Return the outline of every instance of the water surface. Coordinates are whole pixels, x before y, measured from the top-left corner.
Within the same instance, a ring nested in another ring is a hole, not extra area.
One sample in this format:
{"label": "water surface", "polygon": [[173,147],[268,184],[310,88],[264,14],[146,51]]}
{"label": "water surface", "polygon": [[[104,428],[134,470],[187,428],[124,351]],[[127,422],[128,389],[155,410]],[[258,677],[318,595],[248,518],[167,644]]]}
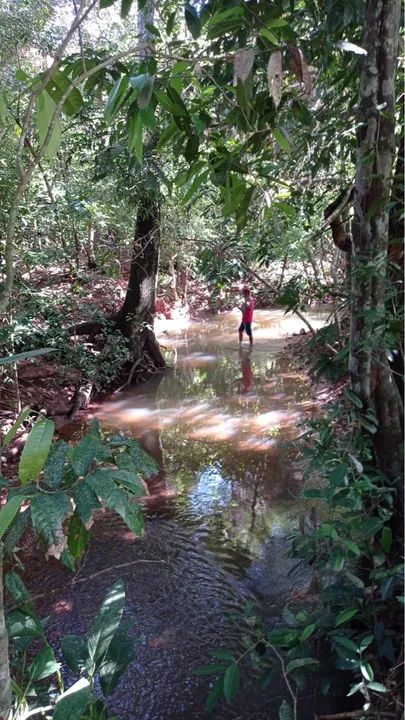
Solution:
{"label": "water surface", "polygon": [[[247,626],[233,618],[253,598],[259,615],[275,627],[286,603],[306,579],[291,570],[286,537],[296,521],[298,496],[303,471],[295,448],[306,418],[313,412],[305,376],[295,369],[283,351],[285,335],[301,329],[300,320],[283,317],[282,311],[256,311],[252,352],[246,344],[238,348],[238,314],[228,313],[200,323],[167,321],[158,326],[159,340],[166,348],[169,370],[140,388],[130,388],[110,398],[98,412],[104,429],[130,430],[154,456],[160,465],[159,475],[150,481],[145,510],[147,518],[144,538],[136,540],[116,518],[103,517],[94,525],[91,547],[79,582],[65,590],[69,579],[62,569],[43,570],[38,582],[51,591],[41,608],[54,614],[49,632],[57,638],[66,633],[85,631],[102,597],[117,578],[122,577],[126,587],[128,616],[136,619],[135,633],[139,639],[137,661],[122,681],[111,703],[111,709],[124,717],[148,720],[264,719],[278,717],[277,707],[286,693],[282,681],[277,679],[266,691],[257,691],[254,677],[247,664],[244,676],[244,691],[234,708],[222,703],[212,716],[204,707],[210,679],[193,676],[193,668],[210,661],[210,650],[220,646],[243,652]],[[324,323],[325,313],[310,317],[315,327]],[[313,717],[311,704],[299,717]]]}

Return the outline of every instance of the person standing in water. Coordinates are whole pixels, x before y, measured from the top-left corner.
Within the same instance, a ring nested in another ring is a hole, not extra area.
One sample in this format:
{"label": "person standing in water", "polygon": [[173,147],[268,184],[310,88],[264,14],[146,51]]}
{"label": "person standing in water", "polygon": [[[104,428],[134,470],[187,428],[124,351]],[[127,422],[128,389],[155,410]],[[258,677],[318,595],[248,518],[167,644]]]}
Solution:
{"label": "person standing in water", "polygon": [[243,332],[245,331],[249,339],[250,346],[252,347],[253,343],[253,339],[251,326],[253,318],[254,306],[254,300],[250,293],[250,289],[246,286],[243,290],[244,301],[241,308],[242,316],[242,321],[239,327],[239,343],[242,343],[243,336]]}

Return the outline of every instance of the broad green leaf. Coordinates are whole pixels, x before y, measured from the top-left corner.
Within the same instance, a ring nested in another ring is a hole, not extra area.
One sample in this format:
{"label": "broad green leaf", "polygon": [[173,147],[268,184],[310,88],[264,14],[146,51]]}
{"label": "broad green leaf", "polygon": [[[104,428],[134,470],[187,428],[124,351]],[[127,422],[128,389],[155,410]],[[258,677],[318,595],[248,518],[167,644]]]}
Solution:
{"label": "broad green leaf", "polygon": [[340,645],[345,648],[349,650],[355,654],[357,653],[359,648],[358,647],[354,641],[349,638],[345,636],[333,636],[333,640]]}
{"label": "broad green leaf", "polygon": [[330,538],[335,541],[338,540],[338,534],[335,528],[331,525],[327,523],[323,523],[320,527],[317,532],[320,537],[326,537]]}
{"label": "broad green leaf", "polygon": [[336,572],[340,572],[345,566],[346,558],[344,552],[339,548],[335,547],[332,551],[330,558],[330,565],[332,569]]}
{"label": "broad green leaf", "polygon": [[382,530],[381,534],[380,539],[381,546],[385,553],[388,554],[392,546],[393,539],[392,530],[387,526],[385,526]]}
{"label": "broad green leaf", "polygon": [[137,160],[141,165],[143,158],[143,130],[142,119],[139,111],[136,115],[131,117],[128,128],[128,143],[130,151],[134,151]]}
{"label": "broad green leaf", "polygon": [[154,25],[151,23],[145,23],[145,28],[148,32],[149,33],[156,37],[160,39],[161,37],[159,29]]}
{"label": "broad green leaf", "polygon": [[367,688],[376,692],[384,693],[388,692],[388,690],[386,686],[385,687],[382,683],[374,682],[370,682],[367,684]]}
{"label": "broad green leaf", "polygon": [[280,706],[279,711],[279,720],[293,720],[293,712],[291,706],[285,701],[287,700],[283,700]]}
{"label": "broad green leaf", "polygon": [[121,9],[120,13],[122,18],[126,18],[128,15],[130,11],[131,7],[133,3],[133,0],[121,0]]}
{"label": "broad green leaf", "polygon": [[337,627],[347,622],[353,618],[357,613],[358,615],[358,609],[350,608],[352,609],[347,609],[340,612],[337,616],[335,622],[335,627]]}
{"label": "broad green leaf", "polygon": [[107,475],[101,471],[96,471],[93,475],[88,478],[87,481],[97,495],[102,498],[107,506],[119,514],[132,532],[138,535],[142,534],[143,528],[143,515],[141,507],[132,501],[128,493],[117,486],[112,479],[109,479]]}
{"label": "broad green leaf", "polygon": [[216,706],[221,698],[223,691],[223,677],[221,676],[216,680],[207,697],[206,704],[206,709],[211,712]]}
{"label": "broad green leaf", "polygon": [[282,130],[278,128],[274,128],[272,132],[275,139],[279,146],[289,155],[291,155],[291,147],[289,142],[286,136],[282,131]]}
{"label": "broad green leaf", "polygon": [[90,534],[81,520],[76,513],[75,513],[70,520],[68,534],[68,549],[72,556],[76,560],[81,558],[89,542]]}
{"label": "broad green leaf", "polygon": [[166,33],[169,37],[173,31],[176,15],[176,11],[173,11],[170,15],[166,24],[166,29],[165,27]]}
{"label": "broad green leaf", "polygon": [[14,571],[11,571],[6,574],[5,581],[5,586],[15,602],[19,605],[23,605],[30,604],[31,600],[31,596],[28,590],[20,576]]}
{"label": "broad green leaf", "polygon": [[75,508],[75,512],[87,528],[90,526],[94,511],[100,508],[100,504],[97,496],[92,487],[85,481],[78,484],[74,491],[73,495],[76,507]]}
{"label": "broad green leaf", "polygon": [[7,632],[10,638],[42,638],[44,635],[44,629],[41,623],[34,613],[20,610],[14,610],[6,614]]}
{"label": "broad green leaf", "polygon": [[80,720],[86,709],[94,698],[89,682],[86,678],[81,678],[70,688],[60,696],[55,707],[53,716],[53,720]]}
{"label": "broad green leaf", "polygon": [[239,689],[240,683],[240,669],[238,663],[234,663],[227,668],[224,677],[224,695],[228,703],[231,703],[234,699]]}
{"label": "broad green leaf", "polygon": [[61,440],[52,445],[48,456],[44,466],[43,482],[47,484],[50,487],[57,488],[63,480],[65,464],[69,447],[65,441]]}
{"label": "broad green leaf", "polygon": [[75,472],[78,477],[83,477],[88,473],[95,458],[99,445],[99,438],[90,433],[88,433],[74,448],[72,458],[72,465]]}
{"label": "broad green leaf", "polygon": [[24,499],[25,498],[16,496],[9,499],[0,511],[0,542],[5,532],[11,524],[17,514]]}
{"label": "broad green leaf", "polygon": [[123,76],[114,83],[109,95],[104,111],[104,115],[107,122],[110,122],[124,101],[130,82],[130,78]]}
{"label": "broad green leaf", "polygon": [[15,421],[12,426],[6,434],[1,444],[2,447],[4,448],[10,444],[14,438],[19,429],[23,423],[30,414],[32,410],[28,407],[25,407],[20,413]]}
{"label": "broad green leaf", "polygon": [[80,673],[86,666],[88,659],[88,653],[87,640],[81,637],[69,635],[62,638],[61,643],[61,647],[65,661],[70,669],[75,673]]}
{"label": "broad green leaf", "polygon": [[309,488],[303,491],[302,495],[303,497],[309,499],[321,499],[324,497],[324,493],[322,490],[315,488]]}
{"label": "broad green leaf", "polygon": [[62,525],[64,521],[72,511],[71,501],[65,493],[60,492],[56,492],[51,494],[40,493],[31,499],[31,515],[33,528],[36,534],[43,538],[48,547],[48,552],[59,558],[65,544],[65,540]]}
{"label": "broad green leaf", "polygon": [[346,388],[345,393],[347,397],[357,408],[362,409],[363,407],[363,403],[359,396],[351,390]]}
{"label": "broad green leaf", "polygon": [[214,675],[218,673],[223,673],[227,670],[226,666],[222,665],[218,663],[214,663],[212,664],[198,667],[192,672],[196,675],[201,676],[205,676]]}
{"label": "broad green leaf", "polygon": [[117,0],[100,0],[100,9],[104,9],[109,7],[113,5],[116,1]]}
{"label": "broad green leaf", "polygon": [[105,696],[108,696],[115,688],[126,669],[136,657],[135,648],[135,641],[129,634],[131,624],[121,622],[112,639],[99,670],[100,680],[102,689]]}
{"label": "broad green leaf", "polygon": [[[71,86],[71,79],[66,74],[59,70],[54,75],[46,88],[47,91],[56,104],[60,101],[62,97]],[[64,102],[63,111],[69,116],[74,116],[79,112],[83,104],[83,99],[79,89],[75,87],[76,88],[71,89],[69,95]]]}
{"label": "broad green leaf", "polygon": [[[54,119],[56,104],[49,94],[44,89],[38,97],[36,103],[36,116],[40,149],[43,149],[44,154],[51,158],[54,156],[59,149],[61,142],[61,127],[59,118]],[[53,127],[51,135],[46,147],[45,144],[49,129],[53,122]]]}
{"label": "broad green leaf", "polygon": [[197,10],[190,3],[186,3],[185,8],[185,19],[187,27],[193,38],[196,39],[200,36],[201,32],[201,22]]}
{"label": "broad green leaf", "polygon": [[364,661],[360,663],[360,669],[363,676],[367,681],[373,681],[374,677],[374,673],[372,667],[369,662]]}
{"label": "broad green leaf", "polygon": [[156,475],[159,471],[159,466],[153,457],[143,449],[138,441],[131,439],[129,445],[129,452],[135,468],[140,474],[147,478],[150,478]]}
{"label": "broad green leaf", "polygon": [[88,634],[88,652],[90,661],[94,669],[98,670],[103,660],[121,621],[125,603],[125,591],[123,583],[120,579],[112,587],[105,598]]}
{"label": "broad green leaf", "polygon": [[139,75],[130,77],[129,82],[136,94],[140,93],[146,84],[147,84],[150,77],[147,73],[144,73]]}
{"label": "broad green leaf", "polygon": [[235,661],[235,656],[233,652],[229,650],[221,648],[219,648],[210,652],[211,655],[216,658],[221,659]]}
{"label": "broad green leaf", "polygon": [[171,138],[176,134],[178,130],[177,125],[173,122],[161,133],[160,138],[158,144],[158,148],[161,148],[160,149],[165,146],[164,145],[168,143]]}
{"label": "broad green leaf", "polygon": [[375,434],[377,431],[377,427],[374,422],[373,422],[366,416],[363,415],[359,416],[359,423],[371,434]]}
{"label": "broad green leaf", "polygon": [[[23,512],[20,512],[15,515],[14,519],[10,525],[7,533],[4,539],[4,552],[6,557],[13,553],[29,524],[31,515],[30,508],[26,508]],[[24,498],[22,495],[18,496],[22,502]],[[1,517],[1,510],[0,515]],[[1,533],[0,538],[1,540]]]}
{"label": "broad green leaf", "polygon": [[5,365],[14,363],[44,355],[52,352],[56,352],[56,348],[43,348],[41,349],[33,350],[15,354],[0,359],[0,365]]}
{"label": "broad green leaf", "polygon": [[147,76],[147,80],[143,86],[138,96],[137,101],[138,106],[140,110],[145,110],[149,106],[153,93],[155,78],[154,76]]}
{"label": "broad green leaf", "polygon": [[279,28],[288,26],[288,22],[285,19],[281,18],[276,18],[267,22],[266,23],[266,27],[271,28]]}
{"label": "broad green leaf", "polygon": [[262,28],[260,31],[260,35],[271,42],[274,46],[279,46],[279,41],[277,37],[272,31],[267,28]]}
{"label": "broad green leaf", "polygon": [[298,669],[298,670],[302,669],[302,668],[320,664],[318,660],[313,658],[308,657],[306,658],[298,658],[289,662],[286,667],[286,671],[287,675],[294,671]]}
{"label": "broad green leaf", "polygon": [[188,117],[188,113],[184,111],[182,107],[173,102],[166,92],[159,90],[155,90],[154,93],[161,106],[175,117]]}
{"label": "broad green leaf", "polygon": [[308,638],[312,636],[316,628],[316,624],[310,624],[305,628],[301,634],[300,639],[301,642],[305,642]]}
{"label": "broad green leaf", "polygon": [[50,646],[46,646],[36,655],[28,670],[29,674],[30,680],[34,681],[38,681],[48,677],[58,671],[60,667],[60,663],[56,662],[53,650]]}
{"label": "broad green leaf", "polygon": [[19,465],[19,478],[22,485],[26,484],[37,479],[43,468],[51,447],[54,431],[54,422],[48,419],[40,419],[33,427],[28,437],[22,452]]}

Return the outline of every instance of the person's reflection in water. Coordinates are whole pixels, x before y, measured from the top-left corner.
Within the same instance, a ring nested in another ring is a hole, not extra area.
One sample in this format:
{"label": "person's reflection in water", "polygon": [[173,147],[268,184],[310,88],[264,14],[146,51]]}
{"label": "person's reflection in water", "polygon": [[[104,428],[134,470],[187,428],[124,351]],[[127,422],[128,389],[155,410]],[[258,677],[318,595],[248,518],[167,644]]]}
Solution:
{"label": "person's reflection in water", "polygon": [[251,351],[245,352],[240,349],[241,367],[242,373],[241,386],[243,394],[247,394],[251,392],[253,388],[254,381],[252,369],[251,364],[251,356],[250,358]]}

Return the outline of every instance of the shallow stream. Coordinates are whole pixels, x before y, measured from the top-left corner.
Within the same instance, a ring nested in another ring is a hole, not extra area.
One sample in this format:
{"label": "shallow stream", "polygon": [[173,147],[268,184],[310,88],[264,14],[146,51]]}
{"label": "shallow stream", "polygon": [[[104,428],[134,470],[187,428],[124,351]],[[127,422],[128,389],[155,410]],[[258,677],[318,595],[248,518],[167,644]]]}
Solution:
{"label": "shallow stream", "polygon": [[[115,395],[100,408],[98,415],[105,429],[130,429],[159,462],[160,474],[150,482],[150,495],[146,504],[146,529],[143,539],[136,539],[115,519],[102,518],[93,528],[91,547],[80,576],[90,579],[65,589],[69,579],[65,571],[54,566],[41,570],[35,584],[50,593],[39,609],[52,614],[49,632],[56,639],[64,634],[84,632],[103,597],[116,579],[124,579],[127,597],[127,615],[136,621],[135,633],[139,639],[137,660],[115,691],[110,708],[122,717],[140,720],[228,720],[260,720],[278,718],[278,707],[286,692],[281,678],[261,692],[247,663],[242,693],[233,707],[223,702],[212,715],[204,709],[211,678],[195,677],[193,668],[210,662],[210,650],[221,647],[243,651],[244,624],[231,617],[253,598],[259,615],[273,627],[280,621],[285,604],[306,582],[305,574],[288,573],[293,563],[288,557],[288,535],[297,520],[297,499],[303,478],[294,443],[303,431],[303,422],[313,411],[305,376],[295,370],[282,349],[287,335],[300,330],[302,323],[278,310],[258,310],[255,315],[253,351],[245,343],[239,350],[237,334],[238,314],[227,313],[204,322],[166,321],[157,326],[160,341],[166,348],[170,367],[163,375],[138,388],[132,388]],[[310,314],[314,327],[324,324],[326,313]],[[299,718],[314,717],[311,702]]]}

